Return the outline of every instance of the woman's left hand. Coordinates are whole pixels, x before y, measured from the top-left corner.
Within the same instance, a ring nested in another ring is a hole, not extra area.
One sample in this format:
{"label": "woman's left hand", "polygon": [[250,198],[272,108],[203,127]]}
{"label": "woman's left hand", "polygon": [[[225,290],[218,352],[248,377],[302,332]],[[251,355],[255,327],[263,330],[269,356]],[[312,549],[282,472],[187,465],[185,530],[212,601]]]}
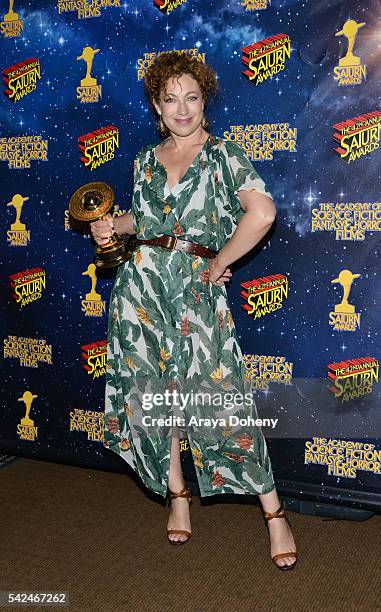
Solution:
{"label": "woman's left hand", "polygon": [[212,258],[214,259],[209,259],[208,263],[209,281],[216,286],[220,286],[227,282],[231,281],[232,274],[230,268],[226,268],[225,266],[218,262],[217,258]]}

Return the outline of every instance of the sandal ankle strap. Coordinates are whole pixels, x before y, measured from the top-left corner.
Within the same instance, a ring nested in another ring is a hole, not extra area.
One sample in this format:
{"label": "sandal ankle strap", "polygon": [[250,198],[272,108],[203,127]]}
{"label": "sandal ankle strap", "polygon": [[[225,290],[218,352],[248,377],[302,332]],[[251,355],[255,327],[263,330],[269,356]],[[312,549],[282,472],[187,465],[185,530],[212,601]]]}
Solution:
{"label": "sandal ankle strap", "polygon": [[272,513],[264,511],[264,517],[266,521],[268,521],[274,518],[285,518],[283,503],[281,503],[280,507],[274,512]]}
{"label": "sandal ankle strap", "polygon": [[177,492],[174,492],[169,489],[168,488],[170,499],[173,499],[178,497],[182,497],[191,498],[192,496],[191,492],[190,491],[187,487],[186,484],[181,491]]}

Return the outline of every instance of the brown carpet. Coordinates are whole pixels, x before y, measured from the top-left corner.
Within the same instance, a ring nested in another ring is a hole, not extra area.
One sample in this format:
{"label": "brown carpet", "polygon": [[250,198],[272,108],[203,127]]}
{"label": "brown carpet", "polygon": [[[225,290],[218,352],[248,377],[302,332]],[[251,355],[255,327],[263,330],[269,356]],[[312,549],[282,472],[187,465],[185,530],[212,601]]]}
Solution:
{"label": "brown carpet", "polygon": [[[128,475],[81,468],[22,458],[0,472],[2,537],[1,548],[1,590],[68,591],[70,600],[70,608],[24,606],[23,610],[62,610],[103,612],[146,611],[164,612],[275,611],[366,611],[381,610],[381,515],[362,522],[328,520],[288,512],[300,556],[297,567],[291,572],[279,572],[270,560],[268,539],[259,508],[253,505],[217,503],[201,506],[199,499],[194,497],[191,509],[193,535],[185,546],[173,546],[166,542],[165,527],[168,509],[146,496]],[[19,608],[1,606],[1,610],[15,610]]]}

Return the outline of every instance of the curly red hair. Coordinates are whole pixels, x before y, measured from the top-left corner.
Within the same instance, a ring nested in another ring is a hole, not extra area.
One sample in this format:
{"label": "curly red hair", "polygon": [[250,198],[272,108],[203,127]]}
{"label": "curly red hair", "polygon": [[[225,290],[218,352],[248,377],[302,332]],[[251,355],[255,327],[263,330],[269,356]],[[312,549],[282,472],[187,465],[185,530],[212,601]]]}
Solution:
{"label": "curly red hair", "polygon": [[165,92],[165,88],[169,79],[179,77],[185,73],[190,75],[198,82],[205,105],[213,97],[217,95],[219,91],[219,87],[216,74],[210,65],[199,62],[191,56],[180,53],[176,51],[162,52],[152,63],[146,71],[144,82],[144,90],[156,117],[158,116],[153,103],[159,103],[161,93]]}

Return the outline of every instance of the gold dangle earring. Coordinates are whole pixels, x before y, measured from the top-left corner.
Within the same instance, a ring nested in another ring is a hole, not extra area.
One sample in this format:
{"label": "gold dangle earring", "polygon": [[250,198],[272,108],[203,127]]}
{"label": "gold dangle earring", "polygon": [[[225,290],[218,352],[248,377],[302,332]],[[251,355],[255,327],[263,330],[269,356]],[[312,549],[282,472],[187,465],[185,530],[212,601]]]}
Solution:
{"label": "gold dangle earring", "polygon": [[159,130],[162,135],[165,135],[166,131],[166,127],[162,119],[161,114],[158,122],[159,126]]}
{"label": "gold dangle earring", "polygon": [[201,126],[204,130],[208,125],[208,124],[207,120],[204,115],[201,122]]}

